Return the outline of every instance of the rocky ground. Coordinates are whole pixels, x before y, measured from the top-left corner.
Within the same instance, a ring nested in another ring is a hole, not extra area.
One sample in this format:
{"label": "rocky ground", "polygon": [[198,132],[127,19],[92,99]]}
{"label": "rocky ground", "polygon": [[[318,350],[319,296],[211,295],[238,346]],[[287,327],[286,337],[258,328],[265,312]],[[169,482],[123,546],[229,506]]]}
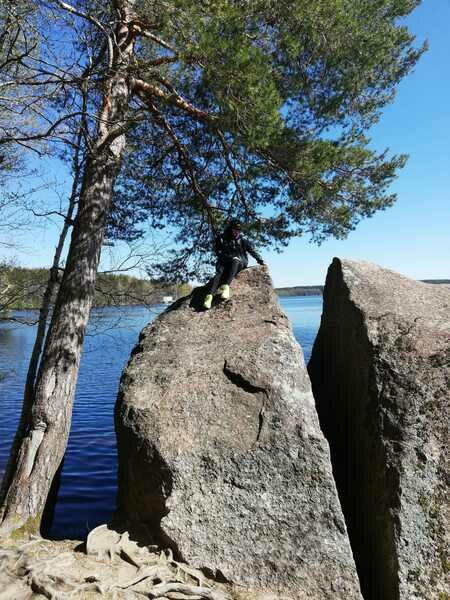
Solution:
{"label": "rocky ground", "polygon": [[49,600],[93,600],[98,597],[107,600],[136,600],[144,598],[227,600],[238,599],[239,595],[225,586],[213,583],[200,572],[175,560],[171,551],[158,551],[156,547],[144,546],[130,539],[128,532],[119,533],[103,525],[90,532],[86,544],[70,540],[53,542],[36,537],[20,540],[3,540],[0,547],[0,600],[36,600],[45,598]]}

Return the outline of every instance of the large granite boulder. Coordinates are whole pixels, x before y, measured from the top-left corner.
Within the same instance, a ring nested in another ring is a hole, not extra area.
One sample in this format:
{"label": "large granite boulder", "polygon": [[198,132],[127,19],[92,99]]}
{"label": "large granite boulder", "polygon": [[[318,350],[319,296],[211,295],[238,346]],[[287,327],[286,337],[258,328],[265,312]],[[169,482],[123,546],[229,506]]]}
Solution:
{"label": "large granite boulder", "polygon": [[205,291],[197,290],[192,296],[178,301],[143,331],[122,378],[116,409],[119,462],[118,512],[122,520],[143,538],[172,548],[175,556],[221,581],[237,584],[235,598],[360,599],[359,584],[332,474],[328,444],[321,433],[302,353],[281,310],[265,267],[256,267],[243,271],[232,284],[232,299],[205,312],[197,309]]}
{"label": "large granite boulder", "polygon": [[334,471],[356,561],[365,600],[442,600],[449,597],[448,534],[449,530],[448,445],[450,286],[420,283],[370,263],[335,259],[329,269],[324,292],[324,309],[320,328],[308,366],[322,428],[330,444]]}

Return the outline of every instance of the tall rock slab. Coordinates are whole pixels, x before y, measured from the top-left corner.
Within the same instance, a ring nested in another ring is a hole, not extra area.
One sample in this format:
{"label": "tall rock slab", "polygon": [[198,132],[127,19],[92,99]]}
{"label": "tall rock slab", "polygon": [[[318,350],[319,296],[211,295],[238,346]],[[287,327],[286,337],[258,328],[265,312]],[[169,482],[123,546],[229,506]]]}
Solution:
{"label": "tall rock slab", "polygon": [[360,600],[359,584],[332,474],[328,445],[321,432],[302,354],[285,315],[281,311],[267,271],[262,266],[244,270],[232,284],[233,299],[206,312],[197,311],[204,292],[197,290],[192,296],[177,302],[143,331],[122,378],[116,410],[119,462],[118,513],[131,529],[172,549],[181,560],[235,586],[235,598]]}
{"label": "tall rock slab", "polygon": [[420,283],[369,263],[335,259],[329,269],[324,292],[324,309],[320,328],[308,367],[322,427],[330,444],[334,472],[358,570],[365,600],[442,600],[450,597],[448,551],[449,533],[448,444],[450,286]]}

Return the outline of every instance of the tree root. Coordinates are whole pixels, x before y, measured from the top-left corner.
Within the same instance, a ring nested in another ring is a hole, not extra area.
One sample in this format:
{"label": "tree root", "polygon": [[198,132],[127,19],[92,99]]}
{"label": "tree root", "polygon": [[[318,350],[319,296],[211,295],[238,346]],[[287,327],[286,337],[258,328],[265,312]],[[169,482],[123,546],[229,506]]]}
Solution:
{"label": "tree root", "polygon": [[162,567],[158,565],[154,566],[141,568],[133,579],[117,586],[122,589],[127,589],[135,586],[142,581],[149,578],[153,581],[164,581],[170,579],[173,575],[172,571],[167,567]]}
{"label": "tree root", "polygon": [[86,595],[113,600],[129,600],[141,598],[164,600],[231,600],[223,585],[209,581],[201,571],[175,560],[170,550],[156,551],[156,547],[142,547],[130,539],[127,532],[121,535],[103,526],[89,533],[87,545],[87,555],[76,554],[67,542],[51,542],[40,539],[29,541],[21,546],[0,549],[0,588],[16,590],[17,586],[26,591],[21,595],[13,591],[15,600],[27,600],[31,591],[50,600],[70,600],[82,598]]}
{"label": "tree root", "polygon": [[189,596],[194,596],[206,599],[207,600],[225,600],[226,596],[222,592],[216,591],[210,588],[195,586],[175,582],[173,583],[162,583],[155,586],[149,591],[149,598],[159,598],[173,592],[177,592]]}

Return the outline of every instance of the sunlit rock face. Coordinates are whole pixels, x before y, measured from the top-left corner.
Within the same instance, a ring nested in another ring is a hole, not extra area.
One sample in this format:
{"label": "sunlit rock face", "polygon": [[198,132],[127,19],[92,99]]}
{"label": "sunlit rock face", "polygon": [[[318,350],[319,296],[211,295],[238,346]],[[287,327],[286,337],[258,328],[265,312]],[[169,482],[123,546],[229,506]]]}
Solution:
{"label": "sunlit rock face", "polygon": [[322,428],[330,444],[334,472],[365,600],[416,600],[446,598],[449,590],[448,572],[449,522],[448,457],[450,286],[420,283],[370,263],[335,259],[329,269],[324,292],[324,309],[320,328],[308,367]]}
{"label": "sunlit rock face", "polygon": [[333,479],[328,445],[321,431],[302,354],[287,319],[280,308],[266,268],[256,267],[242,271],[232,284],[232,299],[205,312],[198,309],[205,290],[196,290],[193,295],[177,302],[143,331],[122,378],[116,409],[119,461],[118,514],[132,531],[138,531],[143,538],[171,547],[179,558],[250,595],[241,598],[342,599],[361,599],[356,571]]}

